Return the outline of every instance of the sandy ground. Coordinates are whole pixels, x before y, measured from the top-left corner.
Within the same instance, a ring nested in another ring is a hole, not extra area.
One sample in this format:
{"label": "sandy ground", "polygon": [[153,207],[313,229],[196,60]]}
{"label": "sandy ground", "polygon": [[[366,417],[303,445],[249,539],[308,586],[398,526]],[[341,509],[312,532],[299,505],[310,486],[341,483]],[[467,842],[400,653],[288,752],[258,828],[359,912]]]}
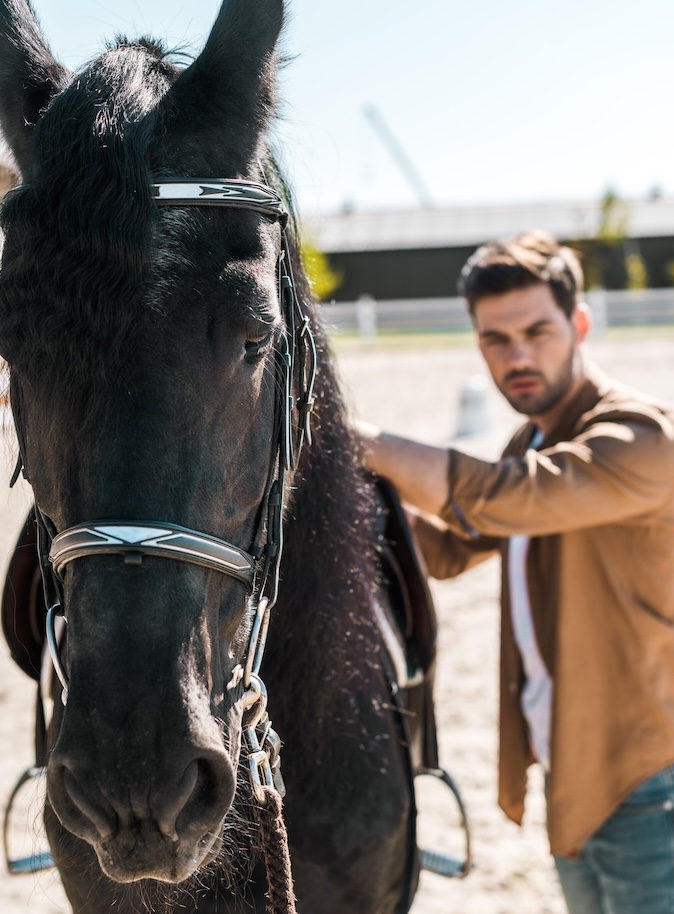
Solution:
{"label": "sandy ground", "polygon": [[[496,806],[495,776],[498,633],[498,563],[493,560],[454,581],[432,583],[441,625],[436,702],[443,762],[461,786],[471,821],[475,867],[469,878],[458,882],[424,872],[412,914],[563,914],[564,910],[547,850],[540,772],[533,770],[525,825],[520,829],[507,822]],[[465,348],[383,351],[354,348],[341,354],[339,359],[353,411],[362,418],[433,443],[448,444],[457,428],[461,387],[484,372],[477,353],[469,345]],[[3,640],[0,644],[0,804],[2,808],[19,773],[31,763],[34,685],[10,662]],[[611,375],[658,396],[674,398],[674,338],[654,334],[637,342],[595,342],[588,351]],[[0,910],[5,914],[54,914],[70,910],[55,873],[10,878],[4,866],[0,868]],[[483,431],[456,442],[472,453],[493,459],[518,420],[488,383],[484,397]],[[460,845],[456,811],[442,795],[424,793],[420,825],[423,843],[459,853]],[[0,479],[0,562],[3,566],[7,551],[30,502],[28,487],[9,491]],[[36,844],[40,844],[40,812],[34,807],[24,816],[32,829]],[[13,461],[11,448],[6,446],[0,455],[4,478],[8,478]]]}

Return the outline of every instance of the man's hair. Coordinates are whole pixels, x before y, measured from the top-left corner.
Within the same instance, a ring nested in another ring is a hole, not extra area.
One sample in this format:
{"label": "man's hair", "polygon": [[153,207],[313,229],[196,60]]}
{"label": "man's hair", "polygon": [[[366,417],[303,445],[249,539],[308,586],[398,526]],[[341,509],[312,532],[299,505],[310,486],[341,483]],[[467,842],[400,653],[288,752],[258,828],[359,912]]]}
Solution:
{"label": "man's hair", "polygon": [[541,231],[527,231],[512,238],[487,244],[479,248],[468,260],[462,270],[458,285],[458,292],[466,298],[471,315],[480,299],[544,283],[549,286],[556,302],[569,319],[582,296],[583,288],[583,274],[578,255],[571,248],[561,245],[548,233]]}

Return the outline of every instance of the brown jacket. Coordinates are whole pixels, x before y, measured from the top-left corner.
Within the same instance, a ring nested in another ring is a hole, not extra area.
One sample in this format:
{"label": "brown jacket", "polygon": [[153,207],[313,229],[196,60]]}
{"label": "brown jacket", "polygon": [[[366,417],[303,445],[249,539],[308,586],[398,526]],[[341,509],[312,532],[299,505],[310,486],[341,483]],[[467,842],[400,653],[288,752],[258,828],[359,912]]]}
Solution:
{"label": "brown jacket", "polygon": [[[509,535],[530,535],[527,575],[535,629],[544,661],[554,679],[548,826],[552,853],[573,856],[638,784],[674,761],[674,411],[628,389],[617,386],[593,371],[555,430],[545,438],[538,452],[527,449],[533,429],[529,422],[514,436],[498,463],[487,462],[449,450],[450,496],[439,523],[423,522],[416,528],[431,575],[440,578],[451,577],[500,549],[505,557]],[[511,625],[507,564],[504,560],[502,600],[499,803],[509,817],[519,823],[523,816],[527,766],[533,761],[519,699],[524,676]]]}

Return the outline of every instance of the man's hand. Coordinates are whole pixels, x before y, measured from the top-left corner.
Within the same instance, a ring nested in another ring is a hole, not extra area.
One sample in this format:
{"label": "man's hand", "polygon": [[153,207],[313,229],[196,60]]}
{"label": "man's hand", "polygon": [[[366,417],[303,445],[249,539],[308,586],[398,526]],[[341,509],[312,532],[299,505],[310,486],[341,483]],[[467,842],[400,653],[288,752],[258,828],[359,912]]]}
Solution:
{"label": "man's hand", "polygon": [[365,464],[372,471],[390,480],[396,488],[402,500],[428,514],[438,515],[447,502],[449,496],[448,469],[449,454],[446,449],[425,444],[384,432],[369,423],[356,422],[355,428],[363,443]]}

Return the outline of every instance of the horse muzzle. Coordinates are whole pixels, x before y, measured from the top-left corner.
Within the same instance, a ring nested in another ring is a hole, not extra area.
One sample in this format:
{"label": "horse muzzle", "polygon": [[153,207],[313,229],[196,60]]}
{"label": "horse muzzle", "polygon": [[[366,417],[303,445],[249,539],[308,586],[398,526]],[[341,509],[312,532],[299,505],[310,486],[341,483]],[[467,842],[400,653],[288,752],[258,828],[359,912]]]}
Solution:
{"label": "horse muzzle", "polygon": [[225,751],[210,750],[192,758],[177,776],[168,772],[140,772],[136,783],[111,787],[109,773],[98,779],[73,761],[57,747],[50,760],[48,770],[48,796],[53,809],[64,828],[92,846],[106,875],[118,883],[127,883],[148,878],[170,883],[182,882],[215,857],[220,849],[224,820],[232,804],[236,786],[234,766]]}

